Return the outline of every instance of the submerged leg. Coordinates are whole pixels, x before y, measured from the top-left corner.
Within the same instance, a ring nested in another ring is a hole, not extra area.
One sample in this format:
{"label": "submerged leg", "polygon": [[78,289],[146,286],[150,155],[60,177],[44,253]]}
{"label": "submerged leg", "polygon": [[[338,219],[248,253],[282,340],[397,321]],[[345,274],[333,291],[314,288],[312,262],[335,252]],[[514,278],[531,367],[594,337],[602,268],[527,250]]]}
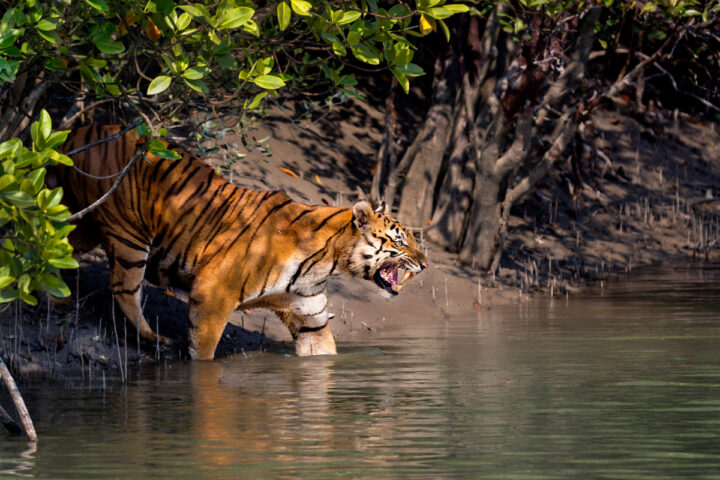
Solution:
{"label": "submerged leg", "polygon": [[293,312],[288,310],[275,311],[278,316],[288,328],[295,341],[295,351],[298,356],[327,355],[336,355],[337,353],[335,341],[328,321],[319,324]]}
{"label": "submerged leg", "polygon": [[229,316],[237,304],[236,297],[223,291],[213,282],[203,283],[200,277],[197,276],[190,293],[188,314],[189,342],[189,354],[192,359],[207,360],[212,360],[218,343],[225,328]]}

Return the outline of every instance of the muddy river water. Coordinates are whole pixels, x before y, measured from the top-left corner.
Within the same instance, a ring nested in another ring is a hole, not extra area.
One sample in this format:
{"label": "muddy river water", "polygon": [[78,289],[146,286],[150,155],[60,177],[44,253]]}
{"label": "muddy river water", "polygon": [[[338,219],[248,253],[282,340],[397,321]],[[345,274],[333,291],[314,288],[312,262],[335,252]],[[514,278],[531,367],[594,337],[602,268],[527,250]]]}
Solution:
{"label": "muddy river water", "polygon": [[306,478],[439,479],[720,478],[720,269],[683,268],[648,271],[582,296],[551,300],[542,298],[509,306],[475,310],[459,317],[417,319],[424,324],[415,336],[390,327],[360,343],[343,343],[336,358],[295,358],[276,353],[255,353],[209,363],[182,363],[147,369],[127,387],[108,385],[104,391],[58,384],[33,386],[23,389],[41,441],[33,449],[20,437],[0,435],[0,478],[87,479],[214,479]]}

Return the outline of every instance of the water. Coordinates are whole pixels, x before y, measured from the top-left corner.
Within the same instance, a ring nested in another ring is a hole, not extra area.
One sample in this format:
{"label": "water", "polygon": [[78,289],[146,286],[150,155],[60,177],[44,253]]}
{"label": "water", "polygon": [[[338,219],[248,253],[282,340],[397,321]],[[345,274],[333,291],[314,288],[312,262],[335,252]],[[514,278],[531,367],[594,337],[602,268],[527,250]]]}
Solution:
{"label": "water", "polygon": [[518,479],[599,478],[607,479],[720,478],[720,271],[689,269],[654,271],[588,296],[550,301],[542,299],[503,308],[484,309],[446,320],[440,316],[419,320],[418,331],[389,327],[362,343],[342,344],[339,357],[302,359],[267,353],[208,363],[182,363],[142,372],[141,379],[128,388],[112,387],[104,391],[39,386],[24,390],[41,439],[35,451],[20,437],[0,437],[0,478],[27,477],[54,479],[149,479],[154,478],[243,479],[247,478]]}

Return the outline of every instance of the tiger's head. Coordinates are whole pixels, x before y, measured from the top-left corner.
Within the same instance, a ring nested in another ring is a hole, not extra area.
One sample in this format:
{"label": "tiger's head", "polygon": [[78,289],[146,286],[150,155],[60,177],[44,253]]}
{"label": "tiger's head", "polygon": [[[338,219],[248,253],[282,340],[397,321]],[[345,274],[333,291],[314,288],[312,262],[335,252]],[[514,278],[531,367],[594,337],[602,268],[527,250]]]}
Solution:
{"label": "tiger's head", "polygon": [[404,287],[406,282],[427,267],[427,259],[417,246],[412,233],[405,227],[386,213],[384,204],[375,211],[367,201],[362,201],[355,204],[352,209],[354,226],[359,234],[357,240],[353,245],[348,264],[348,269],[353,276],[359,276],[375,282],[387,295],[397,295]]}

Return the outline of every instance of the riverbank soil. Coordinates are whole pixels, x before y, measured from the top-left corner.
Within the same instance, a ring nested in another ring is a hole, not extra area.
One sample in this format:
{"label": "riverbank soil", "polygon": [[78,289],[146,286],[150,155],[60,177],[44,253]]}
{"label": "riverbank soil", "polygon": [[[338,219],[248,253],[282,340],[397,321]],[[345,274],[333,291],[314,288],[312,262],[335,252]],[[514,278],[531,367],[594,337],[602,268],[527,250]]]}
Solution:
{"label": "riverbank soil", "polygon": [[[526,301],[536,295],[571,295],[588,280],[605,280],[639,266],[676,261],[712,262],[717,260],[720,169],[720,134],[718,124],[667,111],[651,110],[637,117],[629,104],[619,101],[596,112],[571,160],[560,165],[512,211],[506,250],[497,276],[483,276],[459,265],[455,256],[432,245],[418,232],[418,239],[432,266],[412,281],[395,299],[383,299],[373,282],[339,278],[330,285],[332,327],[340,349],[358,339],[379,335],[387,328],[401,329],[413,336],[417,317],[435,316],[440,320],[475,309],[487,309],[502,303]],[[138,342],[135,329],[113,314],[113,301],[108,291],[107,261],[100,249],[80,257],[81,270],[65,275],[74,297],[61,301],[44,299],[37,308],[19,304],[3,305],[0,314],[0,352],[22,381],[45,379],[101,388],[104,382],[132,378],[140,363],[167,363],[183,357],[187,329],[185,292],[145,286],[145,314],[152,326],[176,341],[168,348]],[[251,129],[243,140],[230,138],[226,141],[249,146],[230,155],[217,155],[208,161],[236,183],[255,188],[283,190],[300,202],[350,205],[368,191],[383,129],[383,113],[370,103],[352,102],[318,116],[303,119],[283,106],[274,106],[262,128]],[[238,311],[233,314],[215,356],[225,357],[257,350],[291,355],[293,351],[290,335],[273,313],[262,311]]]}

